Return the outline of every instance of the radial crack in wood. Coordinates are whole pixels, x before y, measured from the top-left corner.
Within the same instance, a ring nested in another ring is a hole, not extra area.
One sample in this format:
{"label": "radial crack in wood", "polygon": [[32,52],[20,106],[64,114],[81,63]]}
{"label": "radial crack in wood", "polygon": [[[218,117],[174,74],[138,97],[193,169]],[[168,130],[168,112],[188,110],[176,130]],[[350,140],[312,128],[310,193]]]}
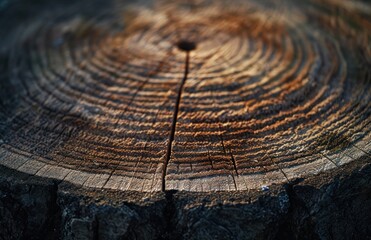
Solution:
{"label": "radial crack in wood", "polygon": [[170,134],[169,138],[167,151],[166,156],[166,160],[164,164],[164,167],[162,181],[162,191],[166,191],[166,178],[167,166],[171,157],[174,138],[178,116],[180,102],[183,90],[184,85],[187,79],[189,68],[189,51],[194,49],[194,45],[192,45],[192,43],[182,41],[178,45],[179,49],[186,51],[185,61],[184,76],[178,88],[177,97],[175,105]]}

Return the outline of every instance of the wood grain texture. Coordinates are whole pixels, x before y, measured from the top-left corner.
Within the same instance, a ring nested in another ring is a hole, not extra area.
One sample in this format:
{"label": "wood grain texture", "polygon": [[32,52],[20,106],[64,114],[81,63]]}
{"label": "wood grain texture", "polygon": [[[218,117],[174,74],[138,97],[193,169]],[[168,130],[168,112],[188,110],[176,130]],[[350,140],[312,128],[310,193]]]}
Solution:
{"label": "wood grain texture", "polygon": [[[1,42],[0,121],[0,164],[29,174],[61,180],[87,187],[151,192],[175,189],[200,192],[246,190],[259,188],[264,185],[281,184],[296,178],[304,178],[371,155],[371,4],[361,1],[320,0],[301,1],[162,1],[129,3],[111,0],[107,1],[84,1],[34,9],[36,14],[18,22]],[[1,29],[5,27],[16,6],[11,6],[0,18]]]}

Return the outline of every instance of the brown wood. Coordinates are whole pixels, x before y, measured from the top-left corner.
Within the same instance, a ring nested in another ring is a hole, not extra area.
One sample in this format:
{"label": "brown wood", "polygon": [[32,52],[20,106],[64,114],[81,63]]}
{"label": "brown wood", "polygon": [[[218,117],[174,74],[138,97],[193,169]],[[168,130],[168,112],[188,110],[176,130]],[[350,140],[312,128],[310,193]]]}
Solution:
{"label": "brown wood", "polygon": [[371,5],[367,2],[334,0],[288,1],[162,1],[129,4],[109,0],[104,7],[91,1],[72,4],[65,8],[40,5],[36,14],[23,21],[12,18],[12,10],[0,17],[1,26],[8,21],[11,28],[0,42],[2,62],[0,93],[0,164],[27,174],[56,179],[86,187],[149,192],[176,190],[203,192],[259,189],[264,185],[282,184],[297,178],[304,178],[339,167],[363,157],[370,159],[371,149],[370,115],[371,97]]}

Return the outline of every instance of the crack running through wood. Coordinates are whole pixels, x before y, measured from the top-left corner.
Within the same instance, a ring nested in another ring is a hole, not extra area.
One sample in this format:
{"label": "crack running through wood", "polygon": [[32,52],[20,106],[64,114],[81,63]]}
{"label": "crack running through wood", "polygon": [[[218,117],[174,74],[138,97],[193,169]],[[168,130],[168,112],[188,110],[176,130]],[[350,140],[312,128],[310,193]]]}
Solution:
{"label": "crack running through wood", "polygon": [[172,149],[176,127],[177,120],[179,109],[180,101],[183,90],[184,85],[187,79],[188,74],[189,70],[189,52],[195,48],[189,49],[182,49],[179,47],[182,50],[186,52],[185,65],[184,76],[182,80],[178,89],[176,102],[175,106],[172,120],[172,124],[168,143],[166,156],[164,166],[162,178],[162,189],[163,193],[165,191],[166,181],[166,173],[168,164],[170,160]]}

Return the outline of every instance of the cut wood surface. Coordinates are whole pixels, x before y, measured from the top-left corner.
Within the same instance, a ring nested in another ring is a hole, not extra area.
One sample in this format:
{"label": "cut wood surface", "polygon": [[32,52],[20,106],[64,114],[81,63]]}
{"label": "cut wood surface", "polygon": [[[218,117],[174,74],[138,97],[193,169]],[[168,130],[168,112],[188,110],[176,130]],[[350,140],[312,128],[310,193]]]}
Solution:
{"label": "cut wood surface", "polygon": [[45,4],[18,3],[14,1],[0,13],[0,31],[3,37],[0,41],[0,164],[27,174],[60,180],[84,187],[151,192],[170,190],[179,190],[199,192],[247,190],[275,184],[283,184],[297,178],[305,178],[371,156],[371,4],[366,1],[319,0],[303,1],[146,1],[128,2],[111,0],[95,1],[63,1]]}

